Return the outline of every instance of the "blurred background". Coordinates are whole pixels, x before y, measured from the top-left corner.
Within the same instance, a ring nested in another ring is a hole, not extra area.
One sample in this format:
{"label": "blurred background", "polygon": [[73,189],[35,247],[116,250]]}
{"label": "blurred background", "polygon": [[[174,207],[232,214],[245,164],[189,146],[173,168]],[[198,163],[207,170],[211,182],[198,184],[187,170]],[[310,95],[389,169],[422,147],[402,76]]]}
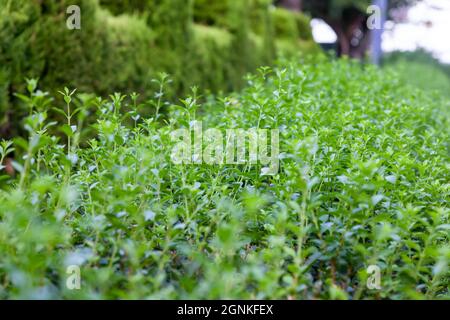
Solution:
{"label": "blurred background", "polygon": [[[18,135],[19,121],[28,113],[17,93],[24,94],[36,84],[25,79],[39,79],[38,94],[57,96],[56,92],[66,86],[82,92],[105,96],[117,91],[125,93],[138,92],[142,100],[154,94],[156,89],[153,81],[162,72],[169,74],[172,82],[166,94],[168,99],[176,99],[190,93],[192,86],[198,86],[202,92],[220,93],[238,90],[245,85],[245,74],[256,71],[260,66],[271,66],[284,59],[307,59],[311,56],[326,55],[331,59],[344,56],[366,63],[372,63],[399,73],[402,80],[425,90],[433,90],[442,95],[450,95],[450,43],[447,38],[450,27],[450,0],[221,0],[0,0],[0,136],[6,138]],[[80,7],[80,28],[69,29],[66,21],[74,17],[66,10],[71,4]]]}

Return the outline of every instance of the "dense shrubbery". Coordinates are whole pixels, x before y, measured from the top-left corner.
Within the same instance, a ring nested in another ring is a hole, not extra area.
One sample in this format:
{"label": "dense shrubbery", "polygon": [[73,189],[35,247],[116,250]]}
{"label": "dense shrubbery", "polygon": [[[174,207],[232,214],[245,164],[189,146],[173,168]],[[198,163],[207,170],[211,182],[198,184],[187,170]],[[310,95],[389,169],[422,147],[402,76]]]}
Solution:
{"label": "dense shrubbery", "polygon": [[[162,93],[144,105],[136,105],[136,97],[111,96],[110,100],[81,100],[69,91],[65,92],[67,123],[61,127],[46,120],[45,101],[31,84],[32,115],[25,120],[28,141],[17,139],[16,154],[25,154],[24,160],[16,162],[17,178],[3,176],[0,198],[0,297],[19,298],[335,298],[448,298],[449,228],[448,192],[449,170],[449,104],[403,86],[396,77],[346,61],[314,61],[310,64],[294,64],[272,71],[261,69],[261,75],[248,77],[248,86],[242,93],[220,98],[209,98],[201,105],[196,92],[179,106],[167,106],[168,121],[162,125],[159,114],[139,119],[137,111],[151,107],[159,111],[165,100]],[[194,120],[202,120],[204,127],[221,129],[254,127],[280,130],[281,164],[279,174],[273,177],[261,175],[261,167],[246,165],[235,166],[175,165],[170,161],[171,131],[188,126]],[[84,109],[94,110],[98,116],[95,137],[85,149],[78,147]],[[382,290],[367,290],[367,265],[378,265],[382,272]],[[66,289],[66,266],[81,265],[81,290]],[[58,126],[67,137],[60,139],[49,135],[49,126]],[[0,149],[2,161],[11,147],[5,141]],[[134,125],[124,125],[123,115],[132,118]],[[163,76],[159,83],[163,89],[167,80]]]}
{"label": "dense shrubbery", "polygon": [[73,2],[69,1],[20,1],[8,1],[8,7],[2,4],[0,22],[3,26],[0,31],[1,46],[0,61],[3,75],[1,78],[3,90],[0,94],[0,108],[3,118],[5,135],[17,134],[18,121],[22,118],[26,110],[19,107],[18,99],[13,97],[13,92],[23,92],[26,77],[40,77],[42,87],[50,91],[63,85],[75,86],[83,91],[104,94],[117,90],[125,91],[129,90],[142,91],[148,87],[149,79],[153,71],[151,63],[154,59],[154,52],[150,49],[154,36],[144,21],[137,18],[125,16],[114,18],[99,8],[95,1],[87,0],[78,1],[82,9],[82,31],[71,31],[66,28],[66,8]]}
{"label": "dense shrubbery", "polygon": [[[0,110],[3,137],[16,134],[17,122],[24,114],[24,109],[11,93],[22,91],[25,77],[40,78],[41,87],[50,91],[65,85],[102,95],[117,91],[148,93],[149,80],[159,72],[166,72],[172,76],[171,96],[178,97],[188,92],[193,85],[216,91],[227,91],[241,88],[243,75],[261,65],[271,65],[277,57],[274,44],[276,38],[272,26],[268,0],[212,1],[208,7],[202,6],[201,1],[181,0],[110,1],[84,0],[71,1],[3,0],[0,4]],[[298,14],[291,15],[306,21],[300,32],[290,35],[286,46],[278,46],[278,56],[288,56],[317,52],[317,47],[309,37],[308,19]],[[66,29],[66,8],[74,3],[81,7],[82,30],[73,31]],[[223,18],[224,22],[214,21],[208,22],[199,17],[214,5],[225,6]]]}
{"label": "dense shrubbery", "polygon": [[438,94],[450,97],[450,65],[442,64],[429,53],[425,51],[419,50],[414,52],[394,52],[385,57],[383,64],[386,69],[390,69],[395,71],[400,75],[402,81],[414,87],[420,88],[432,92],[437,92]]}

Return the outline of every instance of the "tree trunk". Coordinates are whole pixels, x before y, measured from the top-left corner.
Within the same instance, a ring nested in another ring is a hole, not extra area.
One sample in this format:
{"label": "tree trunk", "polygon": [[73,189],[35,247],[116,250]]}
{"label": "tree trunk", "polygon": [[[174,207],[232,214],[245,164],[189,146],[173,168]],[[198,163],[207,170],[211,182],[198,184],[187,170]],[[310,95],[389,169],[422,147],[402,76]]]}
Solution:
{"label": "tree trunk", "polygon": [[328,16],[320,16],[335,32],[338,38],[338,56],[346,56],[358,59],[363,59],[370,45],[369,39],[370,33],[367,27],[367,18],[365,14],[353,8],[347,8],[344,12],[343,16],[339,19],[333,19]]}

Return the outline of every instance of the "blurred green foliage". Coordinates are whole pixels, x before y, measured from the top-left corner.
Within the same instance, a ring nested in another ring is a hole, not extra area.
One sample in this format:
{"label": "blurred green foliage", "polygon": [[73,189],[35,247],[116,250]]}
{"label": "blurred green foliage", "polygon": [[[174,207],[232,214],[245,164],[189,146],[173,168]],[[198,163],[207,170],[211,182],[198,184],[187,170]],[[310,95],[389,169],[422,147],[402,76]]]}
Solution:
{"label": "blurred green foliage", "polygon": [[417,88],[427,91],[432,91],[444,96],[450,97],[450,65],[441,63],[429,53],[423,50],[419,50],[412,52],[395,52],[391,53],[384,58],[383,67],[390,70],[393,70],[399,74],[403,82]]}
{"label": "blurred green foliage", "polygon": [[[0,113],[3,135],[10,136],[17,133],[18,121],[24,114],[24,108],[13,95],[13,92],[24,92],[25,78],[40,78],[41,87],[51,92],[64,86],[76,87],[85,92],[91,92],[102,95],[116,91],[142,93],[142,99],[148,97],[153,90],[148,81],[159,72],[169,73],[173,82],[169,96],[180,97],[196,84],[205,90],[226,91],[242,88],[244,75],[262,65],[271,65],[278,56],[288,56],[318,52],[318,48],[311,39],[307,17],[279,9],[273,9],[268,0],[223,1],[179,0],[112,1],[82,0],[71,1],[33,0],[1,0],[0,7]],[[66,25],[66,10],[69,5],[78,5],[81,9],[81,30],[67,30]],[[276,45],[278,25],[283,24],[277,16],[281,13],[292,22],[297,20],[299,28],[288,34],[279,34],[285,45]]]}
{"label": "blurred green foliage", "polygon": [[[0,21],[1,26],[0,35],[1,42],[0,61],[2,72],[2,90],[0,94],[0,108],[3,124],[10,127],[9,134],[16,133],[17,121],[23,117],[25,111],[14,97],[12,92],[24,92],[26,77],[40,78],[41,86],[53,92],[65,85],[77,87],[86,92],[105,94],[111,90],[126,90],[144,91],[147,86],[153,70],[152,64],[154,51],[150,50],[154,41],[154,35],[142,19],[129,16],[113,17],[91,0],[67,1],[36,1],[20,0],[18,1],[9,1],[7,6],[2,6]],[[66,25],[66,7],[75,3],[82,7],[82,30],[67,30]]]}
{"label": "blurred green foliage", "polygon": [[275,8],[271,10],[274,23],[276,37],[279,38],[295,39],[312,40],[312,35],[311,30],[309,24],[309,20],[306,16],[302,14],[297,12],[293,12],[280,8]]}

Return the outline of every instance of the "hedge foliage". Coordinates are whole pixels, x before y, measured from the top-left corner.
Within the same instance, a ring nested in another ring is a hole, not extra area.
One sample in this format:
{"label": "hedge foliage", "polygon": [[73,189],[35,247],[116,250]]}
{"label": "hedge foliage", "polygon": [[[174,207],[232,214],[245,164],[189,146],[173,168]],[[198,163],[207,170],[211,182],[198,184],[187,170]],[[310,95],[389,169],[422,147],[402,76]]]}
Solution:
{"label": "hedge foliage", "polygon": [[[265,0],[226,1],[174,0],[116,1],[78,0],[74,1],[30,0],[1,0],[0,7],[0,107],[3,135],[11,135],[18,126],[16,121],[22,117],[24,110],[12,93],[24,91],[25,78],[40,78],[41,86],[51,91],[65,86],[76,87],[83,91],[104,95],[114,91],[143,93],[143,98],[152,92],[149,80],[160,72],[169,73],[173,81],[169,95],[176,97],[188,92],[194,84],[206,90],[225,91],[242,88],[242,76],[261,65],[271,65],[277,56],[314,52],[318,50],[309,37],[310,30],[301,28],[289,35],[279,35],[287,44],[287,48],[277,45],[276,29],[273,22],[282,23],[276,17],[281,9],[273,10]],[[66,25],[66,7],[73,4],[81,6],[82,30],[67,30]],[[301,16],[285,11],[285,16],[294,20]]]}
{"label": "hedge foliage", "polygon": [[[193,95],[167,109],[168,122],[159,121],[160,114],[139,118],[139,111],[151,106],[161,106],[166,99],[160,93],[142,107],[135,106],[136,96],[113,95],[107,100],[95,99],[97,119],[94,137],[85,148],[79,148],[78,137],[85,129],[79,112],[63,125],[52,124],[46,113],[47,97],[28,105],[33,114],[25,120],[29,138],[0,143],[1,161],[13,148],[24,157],[16,157],[17,177],[1,176],[0,194],[0,298],[45,299],[372,299],[449,299],[449,239],[449,101],[404,86],[398,77],[369,66],[363,67],[357,62],[316,60],[309,63],[294,62],[273,70],[260,69],[262,74],[248,77],[248,86],[239,93],[209,99],[203,104]],[[204,130],[214,128],[223,134],[229,129],[279,129],[279,172],[273,176],[265,176],[262,164],[220,165],[178,165],[171,162],[172,134],[179,128],[190,128],[193,120],[202,121]],[[93,108],[92,104],[66,90],[66,113]],[[368,266],[379,266],[382,290],[368,289]],[[71,290],[73,271],[72,266],[80,267],[81,285],[80,290]],[[54,125],[65,133],[64,138],[53,136],[48,130]],[[40,94],[33,88],[29,95],[32,103]],[[135,120],[131,125],[123,121],[123,115]]]}
{"label": "hedge foliage", "polygon": [[424,90],[433,91],[445,96],[450,97],[450,65],[442,63],[427,52],[422,50],[420,50],[413,52],[392,52],[383,59],[383,67],[387,69],[395,70],[401,75],[404,82]]}
{"label": "hedge foliage", "polygon": [[25,0],[8,1],[8,6],[3,6],[0,21],[2,27],[0,31],[1,44],[0,63],[2,70],[2,90],[0,98],[0,111],[2,112],[3,122],[11,127],[6,134],[14,133],[17,121],[23,117],[23,110],[12,92],[24,92],[25,78],[40,78],[41,86],[53,92],[65,85],[78,87],[85,92],[94,92],[105,95],[110,90],[130,90],[143,91],[147,87],[152,70],[153,53],[150,49],[155,38],[143,19],[128,16],[112,17],[98,6],[95,1],[81,0],[77,2],[82,9],[82,31],[73,31],[66,28],[66,9],[73,1],[56,1],[45,0],[41,2]]}

